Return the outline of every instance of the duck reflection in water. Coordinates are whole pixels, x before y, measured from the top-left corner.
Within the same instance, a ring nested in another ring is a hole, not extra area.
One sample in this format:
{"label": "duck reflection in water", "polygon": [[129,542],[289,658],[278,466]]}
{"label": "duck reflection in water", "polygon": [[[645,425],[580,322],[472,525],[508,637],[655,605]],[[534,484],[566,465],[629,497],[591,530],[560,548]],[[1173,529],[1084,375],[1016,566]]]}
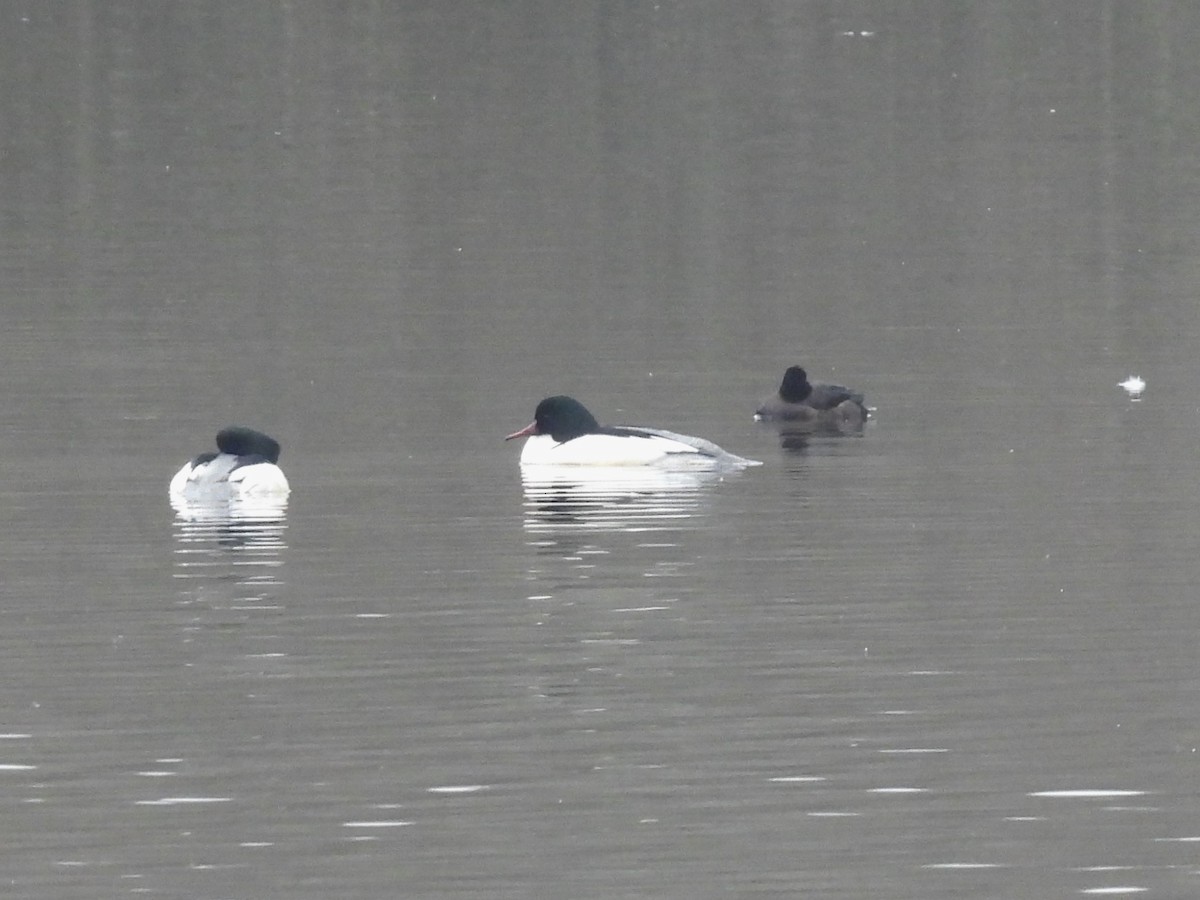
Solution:
{"label": "duck reflection in water", "polygon": [[231,623],[248,624],[265,612],[282,608],[284,560],[287,556],[287,522],[284,497],[280,503],[269,506],[241,503],[234,499],[225,505],[176,507],[175,528],[174,581],[179,604],[201,611],[187,626],[192,629],[225,628]]}
{"label": "duck reflection in water", "polygon": [[538,466],[522,468],[524,495],[525,527],[532,530],[583,529],[631,532],[676,529],[699,511],[711,485],[722,480],[722,475],[716,472],[666,471],[640,467],[564,467]]}
{"label": "duck reflection in water", "polygon": [[175,494],[170,497],[170,503],[176,514],[176,537],[181,544],[206,542],[229,548],[279,548],[285,530],[288,499],[288,495],[191,495]]}

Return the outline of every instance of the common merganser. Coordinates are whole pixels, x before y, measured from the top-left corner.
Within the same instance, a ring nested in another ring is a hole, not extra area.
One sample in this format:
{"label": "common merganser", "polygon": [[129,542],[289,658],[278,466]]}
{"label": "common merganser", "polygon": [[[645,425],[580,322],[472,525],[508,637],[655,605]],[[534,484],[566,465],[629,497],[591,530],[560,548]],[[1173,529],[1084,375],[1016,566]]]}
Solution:
{"label": "common merganser", "polygon": [[730,453],[710,441],[659,429],[639,426],[601,426],[590,412],[577,400],[562,395],[544,398],[536,408],[534,421],[526,427],[507,436],[505,440],[527,437],[520,459],[521,465],[621,466],[658,465],[683,468],[732,469],[762,464]]}
{"label": "common merganser", "polygon": [[861,425],[869,415],[863,394],[840,385],[809,382],[805,370],[798,365],[787,368],[778,392],[760,405],[755,414],[756,419],[799,423],[806,422],[823,426]]}
{"label": "common merganser", "polygon": [[191,494],[209,492],[225,492],[236,495],[288,494],[290,487],[284,474],[277,464],[280,453],[280,444],[265,434],[246,427],[231,426],[220,430],[215,438],[219,453],[205,452],[186,463],[171,480],[169,490],[172,495]]}

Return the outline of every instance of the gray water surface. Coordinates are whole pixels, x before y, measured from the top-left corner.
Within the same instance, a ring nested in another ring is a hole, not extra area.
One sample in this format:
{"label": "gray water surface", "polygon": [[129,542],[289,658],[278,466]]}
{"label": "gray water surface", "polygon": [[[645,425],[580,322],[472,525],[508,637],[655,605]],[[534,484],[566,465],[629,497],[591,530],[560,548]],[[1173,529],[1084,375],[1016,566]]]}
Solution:
{"label": "gray water surface", "polygon": [[[1061,897],[1094,894],[1181,898],[1200,894],[1199,480],[1196,350],[1200,336],[1197,9],[1180,3],[351,4],[8,4],[0,13],[0,377],[6,388],[0,468],[0,880],[6,897],[352,898]],[[734,474],[621,481],[523,482],[510,434],[554,393],[574,394],[604,422],[642,423],[703,436],[764,465]],[[277,436],[293,492],[285,506],[238,517],[171,508],[165,487],[173,472],[232,422]],[[750,415],[794,362],[865,392],[876,413],[860,434],[782,436]],[[1149,383],[1136,401],[1116,385],[1133,372]]]}

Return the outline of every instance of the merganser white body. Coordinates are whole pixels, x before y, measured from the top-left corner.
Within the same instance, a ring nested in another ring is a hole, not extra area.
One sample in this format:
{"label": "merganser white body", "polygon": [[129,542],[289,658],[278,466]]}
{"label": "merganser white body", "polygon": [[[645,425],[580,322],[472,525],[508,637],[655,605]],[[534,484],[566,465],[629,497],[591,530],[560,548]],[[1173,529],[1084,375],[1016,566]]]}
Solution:
{"label": "merganser white body", "polygon": [[219,453],[202,453],[186,463],[170,481],[169,491],[172,496],[216,494],[236,496],[285,495],[290,492],[290,487],[284,474],[277,464],[280,453],[279,443],[263,433],[241,426],[231,426],[221,430],[215,437]]}
{"label": "merganser white body", "polygon": [[645,426],[601,426],[588,410],[575,399],[563,395],[543,399],[536,408],[534,421],[527,427],[507,436],[506,440],[527,437],[520,459],[521,466],[656,466],[696,469],[737,469],[761,464],[756,461],[739,457],[704,439]]}

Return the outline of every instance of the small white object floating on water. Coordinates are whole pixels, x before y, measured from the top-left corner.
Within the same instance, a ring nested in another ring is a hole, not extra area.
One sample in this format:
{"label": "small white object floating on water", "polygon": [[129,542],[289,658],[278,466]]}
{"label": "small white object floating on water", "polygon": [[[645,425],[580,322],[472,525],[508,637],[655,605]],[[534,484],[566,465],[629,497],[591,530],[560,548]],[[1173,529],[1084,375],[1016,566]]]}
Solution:
{"label": "small white object floating on water", "polygon": [[1146,387],[1146,381],[1137,375],[1130,375],[1125,381],[1121,382],[1118,386],[1125,390],[1130,396],[1132,400],[1138,400]]}

